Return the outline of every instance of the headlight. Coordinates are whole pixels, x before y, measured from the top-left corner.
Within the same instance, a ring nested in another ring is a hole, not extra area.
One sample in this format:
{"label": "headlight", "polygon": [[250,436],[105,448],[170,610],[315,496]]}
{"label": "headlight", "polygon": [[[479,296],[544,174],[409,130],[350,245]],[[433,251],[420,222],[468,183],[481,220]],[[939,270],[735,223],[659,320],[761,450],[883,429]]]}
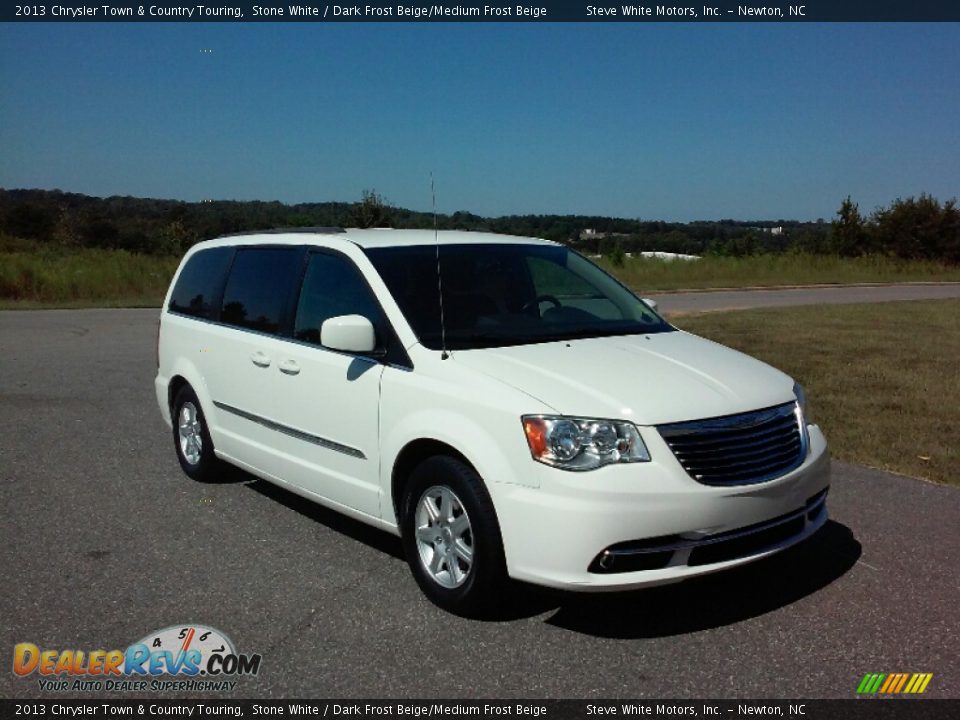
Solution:
{"label": "headlight", "polygon": [[590,470],[610,464],[650,461],[650,456],[636,426],[629,422],[559,416],[528,415],[522,417],[523,427],[531,454],[534,459],[545,464],[567,470],[578,471]]}
{"label": "headlight", "polygon": [[796,398],[804,420],[804,424],[811,424],[812,420],[808,408],[806,394],[803,386],[796,382],[793,387],[793,392]]}

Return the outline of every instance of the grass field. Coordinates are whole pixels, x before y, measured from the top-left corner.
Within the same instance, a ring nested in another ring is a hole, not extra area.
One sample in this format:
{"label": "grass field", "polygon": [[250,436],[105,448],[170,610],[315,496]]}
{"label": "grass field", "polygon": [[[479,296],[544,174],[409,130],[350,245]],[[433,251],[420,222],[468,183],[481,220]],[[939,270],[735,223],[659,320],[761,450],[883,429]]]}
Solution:
{"label": "grass field", "polygon": [[[120,250],[73,249],[0,235],[0,308],[159,306],[180,258],[135,254]],[[788,254],[779,256],[757,256],[746,258],[707,257],[689,262],[627,257],[624,267],[613,267],[604,259],[600,263],[640,293],[690,289],[835,283],[929,281],[960,281],[960,267],[920,261],[904,262],[882,257],[856,258]]]}
{"label": "grass field", "polygon": [[159,306],[179,261],[175,258],[134,254],[120,250],[44,248],[8,242],[0,244],[0,308],[146,306]]}
{"label": "grass field", "polygon": [[751,354],[785,371],[805,385],[814,419],[824,430],[835,458],[940,482],[960,486],[960,300],[947,300],[835,306],[765,309],[676,317],[677,326]]}
{"label": "grass field", "polygon": [[857,258],[845,258],[824,255],[784,254],[756,256],[742,258],[707,256],[695,261],[673,261],[650,258],[627,258],[623,267],[614,267],[606,260],[600,260],[602,266],[638,292],[666,291],[684,289],[723,288],[817,284],[881,283],[917,281],[960,281],[960,267],[925,261],[901,261],[880,256]]}

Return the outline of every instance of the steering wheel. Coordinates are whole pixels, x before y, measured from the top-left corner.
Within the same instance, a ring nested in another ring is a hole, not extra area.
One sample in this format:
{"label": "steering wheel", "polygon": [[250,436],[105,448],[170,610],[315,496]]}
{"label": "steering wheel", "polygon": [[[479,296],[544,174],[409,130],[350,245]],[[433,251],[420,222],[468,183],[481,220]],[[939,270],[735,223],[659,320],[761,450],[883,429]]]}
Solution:
{"label": "steering wheel", "polygon": [[539,307],[540,303],[545,302],[550,302],[557,308],[562,307],[562,304],[555,296],[546,294],[536,296],[533,300],[529,301],[522,306],[522,312],[528,312],[535,307]]}

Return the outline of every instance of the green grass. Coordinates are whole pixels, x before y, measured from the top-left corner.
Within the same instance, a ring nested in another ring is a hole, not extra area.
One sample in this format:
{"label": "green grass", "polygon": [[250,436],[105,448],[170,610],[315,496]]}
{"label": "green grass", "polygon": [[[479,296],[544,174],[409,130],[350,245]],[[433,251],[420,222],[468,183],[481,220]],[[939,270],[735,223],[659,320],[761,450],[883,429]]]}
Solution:
{"label": "green grass", "polygon": [[960,281],[960,266],[924,261],[902,261],[885,257],[843,258],[836,256],[797,254],[755,256],[740,258],[707,256],[695,261],[670,261],[651,258],[627,258],[623,267],[613,267],[605,258],[599,263],[638,293],[686,289],[756,287],[792,285],[907,282],[920,281]]}
{"label": "green grass", "polygon": [[677,326],[743,351],[782,369],[805,385],[814,419],[824,430],[835,458],[943,483],[960,485],[960,311],[960,300],[945,300],[753,310],[676,317]]}
{"label": "green grass", "polygon": [[[0,235],[0,308],[159,306],[180,258],[137,254],[119,250],[70,248]],[[708,257],[689,262],[627,257],[624,267],[612,267],[606,259],[599,262],[640,293],[689,289],[840,283],[873,283],[919,281],[960,281],[960,267],[921,261],[899,261],[882,257],[858,258],[788,254],[742,258]]]}
{"label": "green grass", "polygon": [[134,254],[121,250],[67,249],[56,246],[43,247],[5,239],[0,244],[0,308],[147,306],[159,306],[179,261],[175,258]]}

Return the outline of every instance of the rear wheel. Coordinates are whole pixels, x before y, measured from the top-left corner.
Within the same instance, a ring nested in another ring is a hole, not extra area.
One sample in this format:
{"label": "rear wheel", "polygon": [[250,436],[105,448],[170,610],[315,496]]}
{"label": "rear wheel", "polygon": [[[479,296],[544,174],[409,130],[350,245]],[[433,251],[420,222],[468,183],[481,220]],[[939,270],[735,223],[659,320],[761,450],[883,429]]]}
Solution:
{"label": "rear wheel", "polygon": [[403,543],[409,565],[420,587],[430,600],[443,609],[465,616],[480,616],[492,612],[501,598],[506,575],[500,530],[492,502],[480,477],[473,468],[459,460],[448,456],[436,456],[426,460],[413,471],[404,493],[401,516]]}
{"label": "rear wheel", "polygon": [[213,444],[208,431],[204,414],[194,391],[189,385],[184,385],[176,394],[171,410],[173,425],[173,436],[177,457],[183,471],[194,480],[209,481],[215,479],[221,469],[219,460],[215,456]]}

